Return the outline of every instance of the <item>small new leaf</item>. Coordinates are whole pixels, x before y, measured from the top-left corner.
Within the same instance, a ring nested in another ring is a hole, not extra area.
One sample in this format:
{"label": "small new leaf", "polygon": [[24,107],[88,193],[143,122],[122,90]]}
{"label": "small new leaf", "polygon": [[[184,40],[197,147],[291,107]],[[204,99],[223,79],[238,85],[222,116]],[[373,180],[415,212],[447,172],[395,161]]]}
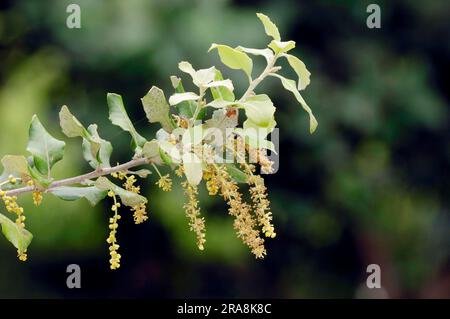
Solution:
{"label": "small new leaf", "polygon": [[277,54],[279,54],[287,52],[295,48],[296,43],[294,42],[296,41],[287,41],[285,42],[274,40],[273,39],[269,45],[269,47]]}
{"label": "small new leaf", "polygon": [[276,25],[271,21],[269,17],[261,13],[256,13],[257,16],[261,21],[265,29],[266,34],[273,38],[275,40],[280,41],[281,39],[279,31]]}
{"label": "small new leaf", "polygon": [[99,167],[104,167],[102,168],[110,167],[110,160],[111,154],[113,150],[112,144],[108,141],[105,140],[100,137],[97,131],[97,124],[93,124],[88,127],[87,131],[91,137],[91,140],[100,145],[98,152],[93,157],[92,152],[92,142],[86,139],[83,139],[82,149],[85,160],[89,163],[91,167],[95,169]]}

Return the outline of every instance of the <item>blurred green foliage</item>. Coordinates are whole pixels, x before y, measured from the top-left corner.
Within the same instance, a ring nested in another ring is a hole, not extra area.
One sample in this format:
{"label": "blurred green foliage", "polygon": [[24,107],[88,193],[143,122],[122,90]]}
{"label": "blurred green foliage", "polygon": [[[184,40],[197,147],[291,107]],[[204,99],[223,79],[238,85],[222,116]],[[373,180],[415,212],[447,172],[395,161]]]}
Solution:
{"label": "blurred green foliage", "polygon": [[[190,60],[195,67],[221,66],[215,55],[206,53],[210,43],[244,44],[249,47],[263,47],[267,40],[254,14],[263,11],[276,22],[281,32],[298,43],[294,53],[304,60],[312,74],[311,84],[304,93],[320,123],[315,135],[308,135],[308,118],[274,79],[263,85],[278,107],[277,121],[280,128],[280,171],[267,178],[278,237],[268,245],[268,258],[256,262],[236,238],[224,206],[202,191],[201,205],[207,219],[207,244],[204,253],[197,252],[193,235],[189,232],[182,207],[182,192],[179,188],[169,194],[160,192],[151,181],[144,187],[149,199],[150,218],[146,225],[134,226],[127,220],[118,234],[124,255],[123,270],[113,274],[108,272],[107,233],[107,208],[92,208],[84,202],[68,203],[45,196],[42,208],[32,207],[30,197],[23,200],[30,231],[35,235],[27,264],[17,264],[15,253],[4,240],[0,241],[0,297],[88,297],[92,296],[243,297],[355,297],[366,278],[365,267],[371,263],[381,264],[383,285],[390,297],[449,297],[450,258],[449,173],[450,166],[448,74],[443,74],[448,67],[450,23],[445,14],[450,8],[448,1],[435,1],[425,4],[403,0],[395,2],[380,1],[383,22],[381,30],[369,30],[365,25],[367,1],[210,1],[78,0],[82,13],[82,29],[65,28],[66,6],[74,1],[2,1],[0,16],[0,154],[24,154],[30,117],[36,112],[53,135],[61,139],[57,117],[60,106],[66,103],[83,123],[99,123],[100,134],[114,143],[113,163],[129,157],[129,138],[107,122],[106,92],[116,92],[122,95],[137,128],[148,137],[156,131],[147,125],[139,100],[153,83],[170,91],[169,76],[176,73],[179,60]],[[79,142],[70,140],[68,144],[66,160],[55,166],[55,175],[62,177],[76,175],[89,169],[80,156]],[[71,263],[80,263],[85,277],[83,292],[73,292],[65,288],[65,267]],[[238,91],[244,87],[233,72],[223,68],[225,77],[232,78]]]}

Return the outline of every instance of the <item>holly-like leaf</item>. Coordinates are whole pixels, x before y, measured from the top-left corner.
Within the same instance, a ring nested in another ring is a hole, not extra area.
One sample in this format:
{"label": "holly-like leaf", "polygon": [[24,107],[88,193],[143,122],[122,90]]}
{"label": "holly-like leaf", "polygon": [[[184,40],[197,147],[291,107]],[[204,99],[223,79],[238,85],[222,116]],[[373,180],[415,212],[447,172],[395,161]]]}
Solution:
{"label": "holly-like leaf", "polygon": [[[235,100],[235,96],[232,89],[223,86],[220,86],[216,87],[211,87],[211,92],[214,99],[215,100],[219,99],[227,101],[233,101]],[[215,76],[214,81],[222,81],[224,80],[222,74],[219,70],[215,70]]]}
{"label": "holly-like leaf", "polygon": [[60,125],[64,134],[70,138],[77,137],[87,137],[88,133],[84,127],[80,122],[70,111],[65,104],[61,109],[59,115],[60,121]]}
{"label": "holly-like leaf", "polygon": [[308,114],[309,116],[310,128],[310,132],[312,135],[316,129],[318,125],[318,123],[312,112],[311,108],[309,107],[297,89],[295,81],[290,79],[284,78],[283,76],[276,74],[269,74],[272,76],[279,78],[284,88],[294,94],[295,97],[300,104],[303,108]]}
{"label": "holly-like leaf", "polygon": [[287,41],[283,42],[283,41],[272,40],[269,46],[276,54],[286,53],[294,48],[296,44],[295,41]]}
{"label": "holly-like leaf", "polygon": [[79,137],[83,138],[83,144],[89,144],[89,148],[91,155],[89,157],[96,158],[101,146],[100,141],[94,138],[90,132],[88,132],[78,119],[72,114],[65,104],[61,109],[59,115],[60,121],[60,125],[64,134],[70,138]]}
{"label": "holly-like leaf", "polygon": [[125,109],[122,98],[120,95],[113,93],[107,93],[107,100],[109,108],[109,118],[112,124],[116,125],[120,127],[124,130],[129,132],[132,137],[134,150],[137,151],[143,146],[146,141],[146,139],[139,134],[136,130],[129,117]]}
{"label": "holly-like leaf", "polygon": [[281,39],[279,31],[276,25],[271,21],[269,17],[261,13],[257,13],[256,15],[261,21],[262,22],[265,29],[266,34],[273,38],[275,40],[280,41]]}
{"label": "holly-like leaf", "polygon": [[296,73],[298,76],[298,82],[297,86],[298,90],[304,90],[310,83],[310,77],[311,73],[307,70],[306,66],[301,60],[294,56],[289,54],[287,54],[283,55],[287,58],[288,62],[292,68]]}
{"label": "holly-like leaf", "polygon": [[0,213],[0,221],[2,232],[7,239],[12,243],[17,250],[18,250],[19,254],[25,253],[32,240],[33,236],[29,231],[25,229],[20,227],[15,223],[5,216]]}
{"label": "holly-like leaf", "polygon": [[195,186],[199,184],[201,180],[203,175],[202,164],[199,158],[193,153],[187,152],[189,153],[184,153],[182,158],[183,160],[184,173],[188,181],[191,185]]}
{"label": "holly-like leaf", "polygon": [[82,149],[85,160],[89,163],[91,167],[95,169],[99,167],[104,167],[102,168],[110,167],[110,159],[113,148],[111,143],[101,138],[98,133],[96,124],[91,124],[87,129],[91,139],[100,145],[98,152],[93,157],[92,152],[92,142],[86,139],[83,139]]}
{"label": "holly-like leaf", "polygon": [[140,195],[126,190],[122,188],[111,182],[108,178],[104,177],[100,177],[96,180],[95,185],[98,189],[106,191],[112,190],[114,193],[120,197],[122,203],[127,206],[132,207],[139,205],[143,203],[147,203],[147,199]]}
{"label": "holly-like leaf", "polygon": [[64,154],[65,142],[56,139],[48,133],[35,114],[34,114],[29,131],[29,139],[27,147],[27,151],[31,153],[33,156],[34,165],[40,173],[45,175],[49,174],[50,170],[53,166],[56,163],[62,159]]}
{"label": "holly-like leaf", "polygon": [[144,110],[149,121],[151,123],[159,122],[164,129],[169,132],[173,130],[175,126],[170,117],[170,109],[169,105],[166,100],[164,93],[161,89],[153,85],[152,87],[145,96],[141,99]]}
{"label": "holly-like leaf", "polygon": [[84,198],[93,206],[97,205],[99,202],[105,198],[107,194],[107,190],[101,190],[95,186],[83,187],[62,186],[60,187],[52,188],[50,191],[52,194],[61,199],[67,201],[75,201]]}
{"label": "holly-like leaf", "polygon": [[218,50],[219,56],[222,62],[227,66],[233,69],[240,69],[244,71],[250,79],[252,74],[253,63],[251,59],[247,54],[243,52],[225,45],[217,44],[213,43],[210,48],[209,51],[216,49]]}

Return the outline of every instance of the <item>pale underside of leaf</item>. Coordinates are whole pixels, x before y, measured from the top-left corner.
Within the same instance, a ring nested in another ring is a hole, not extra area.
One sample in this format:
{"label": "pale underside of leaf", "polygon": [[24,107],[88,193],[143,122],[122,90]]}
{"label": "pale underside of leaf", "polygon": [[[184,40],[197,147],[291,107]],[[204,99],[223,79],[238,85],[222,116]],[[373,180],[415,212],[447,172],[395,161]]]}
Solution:
{"label": "pale underside of leaf", "polygon": [[315,118],[311,109],[301,95],[298,90],[297,90],[295,81],[290,79],[284,78],[283,76],[276,74],[269,74],[272,76],[279,78],[284,88],[294,94],[295,97],[300,104],[303,108],[308,114],[309,116],[310,127],[310,131],[311,135],[316,129],[318,125],[316,118]]}
{"label": "pale underside of leaf", "polygon": [[169,104],[172,105],[176,105],[180,103],[185,101],[189,101],[198,100],[199,98],[200,97],[196,94],[192,92],[187,92],[183,93],[177,93],[169,97]]}
{"label": "pale underside of leaf", "polygon": [[57,197],[63,200],[69,201],[73,201],[78,200],[84,198],[93,206],[97,205],[99,202],[105,198],[107,194],[107,190],[101,190],[94,186],[84,187],[66,186],[59,187],[53,188],[49,191]]}

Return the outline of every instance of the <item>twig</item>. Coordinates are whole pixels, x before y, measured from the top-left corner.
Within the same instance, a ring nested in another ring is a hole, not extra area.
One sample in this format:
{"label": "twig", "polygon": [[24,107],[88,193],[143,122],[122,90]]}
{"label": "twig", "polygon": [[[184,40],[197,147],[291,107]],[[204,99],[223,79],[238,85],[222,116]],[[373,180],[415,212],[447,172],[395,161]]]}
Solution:
{"label": "twig", "polygon": [[[133,167],[148,164],[152,161],[146,158],[137,158],[123,164],[108,168],[100,168],[96,170],[89,173],[65,179],[55,181],[50,184],[44,191],[50,191],[56,187],[67,186],[75,184],[80,184],[88,180],[113,173],[127,170]],[[6,192],[6,196],[11,196],[20,195],[20,194],[34,191],[37,188],[34,186],[27,186],[7,191]]]}

